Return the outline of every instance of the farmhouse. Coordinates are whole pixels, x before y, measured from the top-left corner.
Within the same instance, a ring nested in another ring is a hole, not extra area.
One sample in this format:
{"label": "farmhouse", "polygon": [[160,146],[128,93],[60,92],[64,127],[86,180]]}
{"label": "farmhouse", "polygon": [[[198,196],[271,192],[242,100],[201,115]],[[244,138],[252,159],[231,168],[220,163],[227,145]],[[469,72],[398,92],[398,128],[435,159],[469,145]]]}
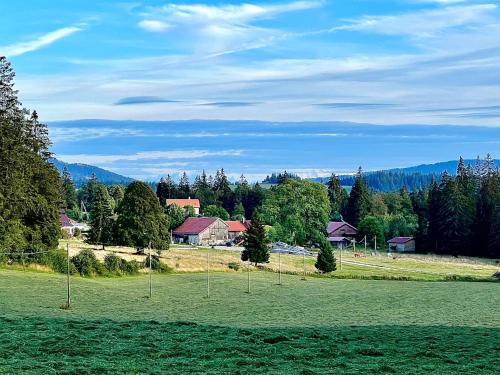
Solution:
{"label": "farmhouse", "polygon": [[357,229],[353,226],[343,221],[338,222],[330,222],[327,227],[327,236],[332,245],[339,248],[346,248],[357,235]]}
{"label": "farmhouse", "polygon": [[228,233],[229,239],[232,239],[237,238],[242,236],[244,232],[246,232],[248,228],[245,221],[225,221],[229,228],[228,229]]}
{"label": "farmhouse", "polygon": [[415,250],[415,241],[413,237],[394,237],[388,241],[389,248],[389,252],[393,251],[400,252],[414,252]]}
{"label": "farmhouse", "polygon": [[68,217],[64,209],[62,209],[59,213],[59,220],[62,231],[63,230],[71,236],[74,236],[76,228],[77,229],[78,229],[83,232],[83,231],[87,231],[89,229],[88,225],[84,223],[80,223],[73,220]]}
{"label": "farmhouse", "polygon": [[190,217],[185,220],[186,221],[171,233],[175,242],[182,243],[186,243],[200,245],[216,245],[225,243],[229,237],[228,230],[230,226],[219,218],[199,217]]}
{"label": "farmhouse", "polygon": [[199,215],[200,213],[200,203],[199,199],[191,199],[190,197],[187,199],[166,199],[166,206],[168,207],[174,204],[178,205],[179,207],[183,208],[187,206],[190,206],[194,208],[195,215]]}

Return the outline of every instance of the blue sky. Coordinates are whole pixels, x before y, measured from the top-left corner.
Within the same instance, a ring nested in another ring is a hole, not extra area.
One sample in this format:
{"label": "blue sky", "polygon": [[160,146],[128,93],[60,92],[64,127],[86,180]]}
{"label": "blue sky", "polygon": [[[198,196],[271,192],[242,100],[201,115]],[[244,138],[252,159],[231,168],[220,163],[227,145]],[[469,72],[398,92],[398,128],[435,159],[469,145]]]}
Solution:
{"label": "blue sky", "polygon": [[[4,1],[0,5],[0,53],[8,56],[17,71],[17,87],[24,105],[37,110],[45,122],[85,119],[136,120],[255,120],[275,122],[326,121],[365,123],[384,125],[451,125],[500,127],[500,11],[498,1],[454,0],[389,0],[215,1],[112,1],[54,0],[45,2],[27,0],[22,2]],[[100,139],[105,147],[98,150],[87,146],[87,154],[105,155],[117,139],[113,132],[100,131]],[[146,137],[139,137],[131,144],[131,152],[166,151]],[[187,150],[228,151],[230,145],[219,145],[220,150],[211,149],[195,135],[182,146]],[[67,156],[73,141],[55,136],[54,150]],[[320,138],[306,143],[311,149],[322,147],[325,139]],[[114,123],[106,126],[132,134],[135,130]],[[459,147],[444,146],[450,156],[462,153]],[[374,157],[379,168],[391,164],[391,160]],[[215,123],[206,122],[202,131],[211,132]],[[421,159],[445,157],[438,152],[431,153]],[[231,132],[235,125],[226,125],[224,132]],[[296,165],[291,154],[288,169]],[[314,159],[303,168],[314,168]],[[54,135],[62,130],[52,125]],[[344,163],[335,169],[351,168]],[[164,135],[171,130],[163,125]],[[282,163],[271,168],[288,167]],[[120,167],[117,161],[110,169]]]}

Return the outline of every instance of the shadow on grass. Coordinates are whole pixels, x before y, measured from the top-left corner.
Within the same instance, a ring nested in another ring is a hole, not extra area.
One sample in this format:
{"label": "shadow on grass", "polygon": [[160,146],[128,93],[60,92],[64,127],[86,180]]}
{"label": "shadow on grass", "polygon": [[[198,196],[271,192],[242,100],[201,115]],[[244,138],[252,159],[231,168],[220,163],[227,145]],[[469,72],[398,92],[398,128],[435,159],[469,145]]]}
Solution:
{"label": "shadow on grass", "polygon": [[96,321],[41,318],[0,318],[0,373],[7,373],[142,373],[271,373],[304,374],[339,373],[346,374],[412,374],[431,373],[462,374],[466,373],[485,374],[499,374],[500,328],[397,326],[294,328],[238,328],[201,325],[191,322],[126,321],[120,322],[108,320]]}

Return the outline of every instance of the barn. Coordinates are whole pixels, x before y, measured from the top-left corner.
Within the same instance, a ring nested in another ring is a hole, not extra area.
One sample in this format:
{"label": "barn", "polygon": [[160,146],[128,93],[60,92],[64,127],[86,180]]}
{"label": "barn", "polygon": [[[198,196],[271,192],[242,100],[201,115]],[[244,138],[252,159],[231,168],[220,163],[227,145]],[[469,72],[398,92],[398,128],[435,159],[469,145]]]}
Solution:
{"label": "barn", "polygon": [[327,236],[328,240],[334,247],[341,248],[346,248],[356,237],[357,233],[357,229],[353,226],[343,221],[338,222],[330,222],[327,227]]}
{"label": "barn", "polygon": [[228,240],[229,236],[228,230],[229,226],[222,220],[218,218],[202,217],[189,217],[176,229],[172,233],[173,240],[178,243],[186,243],[198,245],[216,245],[223,244]]}
{"label": "barn", "polygon": [[327,231],[328,237],[345,237],[352,240],[357,236],[357,229],[349,223],[342,221],[338,222],[330,222],[327,227]]}
{"label": "barn", "polygon": [[394,237],[387,242],[389,246],[389,252],[414,252],[415,250],[415,241],[413,237]]}

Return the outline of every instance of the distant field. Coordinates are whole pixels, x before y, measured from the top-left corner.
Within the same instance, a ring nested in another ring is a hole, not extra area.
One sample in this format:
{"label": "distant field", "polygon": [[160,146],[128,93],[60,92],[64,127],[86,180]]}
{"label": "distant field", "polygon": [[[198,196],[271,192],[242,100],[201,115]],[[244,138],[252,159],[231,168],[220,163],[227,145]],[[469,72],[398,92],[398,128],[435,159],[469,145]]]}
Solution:
{"label": "distant field", "polygon": [[65,300],[65,276],[51,273],[22,272],[2,269],[0,275],[0,373],[201,373],[360,374],[423,374],[498,374],[500,370],[499,354],[500,350],[500,284],[492,283],[380,281],[376,280],[338,280],[310,278],[303,282],[298,276],[284,275],[282,286],[278,286],[276,274],[266,272],[251,272],[251,294],[245,293],[248,279],[245,273],[213,273],[211,277],[211,298],[206,298],[206,276],[202,273],[153,275],[153,299],[146,298],[149,278],[145,276],[95,279],[73,278],[73,305],[71,310],[59,309]]}
{"label": "distant field", "polygon": [[[340,255],[337,250],[336,254],[338,270],[329,276],[337,278],[392,279],[438,281],[443,281],[453,279],[492,281],[491,276],[500,269],[495,261],[483,259],[417,255],[397,255],[396,259],[388,257],[386,253],[380,253],[372,256],[370,250],[361,257],[354,257],[353,252],[342,252],[342,269],[340,269]],[[205,248],[195,248],[183,246],[173,246],[170,250],[162,254],[162,261],[166,263],[176,272],[198,272],[206,270],[207,263],[206,258],[208,252],[210,257],[210,267],[212,271],[232,272],[228,265],[232,263],[240,264],[242,268],[247,266],[240,261],[239,252],[233,251],[229,248],[224,250]],[[301,256],[287,255],[282,255],[282,272],[295,274],[303,272],[303,260]],[[108,247],[106,251],[96,251],[97,256],[101,259],[110,252],[117,252],[119,256],[129,259],[144,260],[144,256],[133,255],[135,249],[124,247]],[[60,247],[65,248],[67,242],[70,244],[70,254],[74,255],[83,249],[94,247],[80,241],[70,240],[71,241],[61,241]],[[315,257],[306,257],[306,273],[312,275],[316,274],[315,264]],[[277,254],[272,254],[270,261],[265,267],[276,272],[279,268],[279,258]],[[358,252],[364,253],[361,247]]]}

